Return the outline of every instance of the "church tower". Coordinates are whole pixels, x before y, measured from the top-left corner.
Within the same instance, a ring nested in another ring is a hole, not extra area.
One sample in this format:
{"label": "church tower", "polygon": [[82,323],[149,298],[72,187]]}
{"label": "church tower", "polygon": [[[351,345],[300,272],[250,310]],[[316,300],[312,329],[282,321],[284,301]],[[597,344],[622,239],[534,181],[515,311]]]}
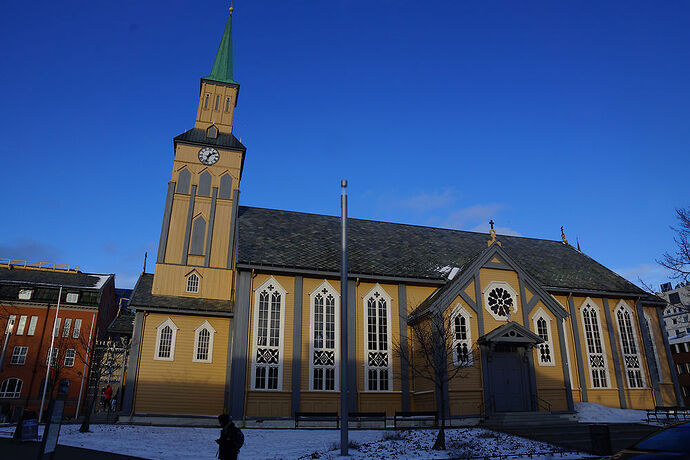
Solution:
{"label": "church tower", "polygon": [[152,289],[152,294],[206,299],[231,300],[236,239],[236,221],[239,193],[239,187],[246,149],[233,134],[233,115],[240,85],[233,80],[232,49],[232,7],[230,12],[210,75],[201,78],[199,102],[194,128],[174,137],[174,158],[171,178],[168,187]]}

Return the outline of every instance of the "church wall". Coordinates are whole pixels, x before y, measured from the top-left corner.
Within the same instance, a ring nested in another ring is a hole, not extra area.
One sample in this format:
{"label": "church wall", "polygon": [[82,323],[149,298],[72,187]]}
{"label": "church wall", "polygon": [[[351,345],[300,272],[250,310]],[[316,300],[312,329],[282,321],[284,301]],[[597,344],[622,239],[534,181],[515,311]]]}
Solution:
{"label": "church wall", "polygon": [[[217,199],[216,204],[212,241],[210,263],[210,267],[227,267],[227,258],[229,243],[229,235],[231,231],[231,226],[235,224],[231,221],[232,207],[233,205],[232,200],[224,199]],[[233,179],[233,189],[235,182]]]}
{"label": "church wall", "polygon": [[[216,415],[223,412],[226,371],[229,322],[228,318],[152,313],[145,314],[140,352],[140,361],[135,392],[134,412],[140,414],[175,414]],[[169,317],[178,328],[176,336],[173,361],[155,360],[157,326]],[[193,362],[195,328],[207,320],[216,331],[213,338],[212,363]]]}
{"label": "church wall", "polygon": [[[202,81],[197,119],[194,127],[201,128],[206,128],[214,121],[221,131],[229,133],[232,131],[233,114],[237,98],[238,88],[233,86],[224,85],[206,81]],[[204,97],[209,93],[209,101],[208,106],[204,109]],[[225,112],[226,97],[230,97],[229,111]],[[218,110],[215,109],[215,104],[216,96],[220,96],[219,105]]]}
{"label": "church wall", "polygon": [[170,220],[171,224],[169,230],[165,256],[165,262],[170,263],[177,264],[181,263],[187,215],[189,205],[190,195],[186,194],[181,194],[175,193],[172,206],[172,211]]}
{"label": "church wall", "polygon": [[[551,405],[551,410],[568,410],[565,385],[563,370],[563,355],[561,354],[559,338],[558,320],[548,309],[543,303],[539,300],[530,314],[528,328],[537,335],[538,333],[534,325],[535,321],[535,317],[545,315],[549,328],[550,337],[552,346],[551,351],[553,365],[540,364],[540,352],[538,347],[534,347],[532,351],[537,388],[537,396]],[[544,410],[544,406],[539,408]]]}
{"label": "church wall", "polygon": [[408,316],[413,311],[427,298],[438,288],[434,286],[421,286],[407,285],[406,289],[407,297],[407,312]]}
{"label": "church wall", "polygon": [[[214,269],[210,268],[163,264],[156,264],[156,277],[154,278],[153,293],[156,294],[173,295],[183,297],[228,300],[231,294],[232,278],[232,271],[223,269]],[[200,276],[199,293],[192,293],[186,292],[186,275],[195,269]]]}
{"label": "church wall", "polygon": [[246,377],[246,407],[245,412],[247,417],[287,417],[291,416],[292,384],[293,329],[294,297],[294,277],[275,275],[273,277],[282,287],[286,292],[284,307],[284,328],[282,332],[282,375],[281,390],[252,390],[251,373],[255,339],[253,326],[255,313],[256,291],[272,275],[262,274],[256,274],[252,280],[252,289],[250,303],[248,341],[248,353]]}
{"label": "church wall", "polygon": [[[565,336],[566,347],[568,354],[568,360],[572,393],[574,402],[582,402],[582,392],[580,388],[580,376],[576,353],[578,350],[575,343],[573,328],[573,319],[570,315],[563,321],[563,328]],[[553,296],[565,310],[570,313],[568,300],[568,296],[558,295]]]}

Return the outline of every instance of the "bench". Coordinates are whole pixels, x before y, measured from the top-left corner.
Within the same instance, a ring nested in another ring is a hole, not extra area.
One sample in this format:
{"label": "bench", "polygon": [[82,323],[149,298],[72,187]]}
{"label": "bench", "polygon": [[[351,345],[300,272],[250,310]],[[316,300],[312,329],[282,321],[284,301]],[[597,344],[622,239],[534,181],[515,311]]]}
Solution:
{"label": "bench", "polygon": [[650,422],[654,419],[658,422],[665,423],[669,423],[687,419],[690,418],[690,412],[685,408],[674,406],[657,406],[653,409],[647,409],[647,421]]}
{"label": "bench", "polygon": [[433,418],[434,426],[438,426],[438,417],[437,412],[433,411],[396,411],[394,418],[394,426],[397,430],[399,421],[429,421]]}
{"label": "bench", "polygon": [[349,420],[358,422],[361,428],[361,422],[371,421],[376,422],[380,421],[383,425],[384,430],[386,427],[386,412],[351,412],[348,414]]}
{"label": "bench", "polygon": [[339,428],[339,416],[337,412],[295,412],[295,428],[298,428],[299,421],[321,421],[336,422],[336,428]]}

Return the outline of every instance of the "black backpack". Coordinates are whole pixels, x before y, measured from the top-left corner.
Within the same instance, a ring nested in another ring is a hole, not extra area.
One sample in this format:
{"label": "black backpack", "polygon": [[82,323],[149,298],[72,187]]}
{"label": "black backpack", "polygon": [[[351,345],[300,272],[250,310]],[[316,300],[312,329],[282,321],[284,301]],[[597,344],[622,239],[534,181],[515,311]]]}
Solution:
{"label": "black backpack", "polygon": [[241,430],[235,426],[236,427],[233,427],[232,439],[235,449],[239,451],[242,446],[243,446],[244,442],[244,436]]}

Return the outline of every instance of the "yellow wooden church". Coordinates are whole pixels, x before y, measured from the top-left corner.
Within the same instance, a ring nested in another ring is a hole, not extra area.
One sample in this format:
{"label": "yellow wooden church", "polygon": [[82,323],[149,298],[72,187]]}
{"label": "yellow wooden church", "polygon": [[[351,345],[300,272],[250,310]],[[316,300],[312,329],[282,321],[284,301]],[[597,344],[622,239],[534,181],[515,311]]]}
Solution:
{"label": "yellow wooden church", "polygon": [[[678,404],[680,394],[667,339],[659,325],[664,301],[645,292],[563,241],[554,241],[353,219],[349,221],[349,275],[347,289],[349,410],[359,412],[433,410],[443,401],[450,418],[472,417],[499,412],[536,411],[573,411],[574,402],[588,401],[621,408],[648,408]],[[125,421],[165,421],[169,423],[200,423],[226,411],[237,421],[293,419],[296,412],[338,411],[340,395],[340,221],[339,217],[239,206],[239,195],[246,147],[233,135],[233,114],[240,86],[232,76],[232,18],[230,14],[209,76],[202,77],[195,126],[174,138],[174,159],[166,198],[155,272],[141,274],[130,302],[136,317],[121,418]],[[449,371],[463,366],[463,376],[444,385],[442,391],[412,373],[407,362],[394,352],[395,345],[406,341],[416,323],[444,317],[452,332],[452,359],[446,360]]]}

